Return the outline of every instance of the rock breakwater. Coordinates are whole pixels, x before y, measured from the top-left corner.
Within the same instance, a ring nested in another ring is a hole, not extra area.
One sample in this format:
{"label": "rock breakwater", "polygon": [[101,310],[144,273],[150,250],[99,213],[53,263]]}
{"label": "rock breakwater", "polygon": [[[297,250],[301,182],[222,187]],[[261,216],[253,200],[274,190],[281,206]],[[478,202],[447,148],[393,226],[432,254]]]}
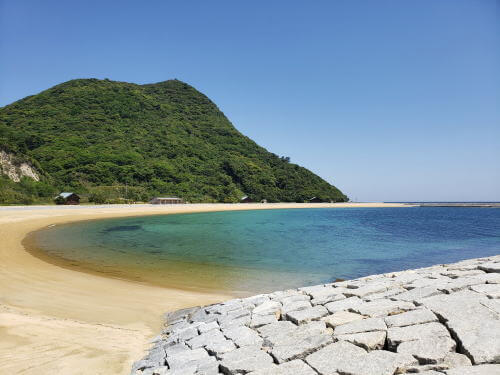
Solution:
{"label": "rock breakwater", "polygon": [[146,357],[134,364],[132,375],[204,375],[227,374],[277,375],[282,374],[307,375],[384,375],[417,373],[424,375],[500,375],[500,255],[487,258],[473,259],[451,264],[364,277],[358,279],[277,292],[167,313],[165,329],[153,342],[152,347]]}

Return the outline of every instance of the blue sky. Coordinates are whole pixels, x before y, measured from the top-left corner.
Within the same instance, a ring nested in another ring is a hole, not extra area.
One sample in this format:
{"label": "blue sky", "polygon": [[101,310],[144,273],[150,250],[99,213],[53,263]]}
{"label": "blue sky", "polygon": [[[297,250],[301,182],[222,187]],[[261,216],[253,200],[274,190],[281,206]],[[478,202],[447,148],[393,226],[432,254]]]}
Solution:
{"label": "blue sky", "polygon": [[500,4],[496,0],[342,1],[211,1],[50,1],[0,0],[0,107],[69,79],[92,77],[148,84],[176,77],[194,86],[212,99],[240,131],[274,153],[291,157],[292,161],[305,166],[340,188],[353,199],[362,201],[455,200],[500,200]]}

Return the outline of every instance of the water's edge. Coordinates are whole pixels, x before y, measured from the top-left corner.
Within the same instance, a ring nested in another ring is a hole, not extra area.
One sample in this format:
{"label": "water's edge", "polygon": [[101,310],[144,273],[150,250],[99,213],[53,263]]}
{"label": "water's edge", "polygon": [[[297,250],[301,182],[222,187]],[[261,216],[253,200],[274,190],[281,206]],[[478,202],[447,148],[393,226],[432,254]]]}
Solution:
{"label": "water's edge", "polygon": [[[222,212],[197,217],[189,214],[146,215],[130,215],[126,217],[79,221],[46,228],[29,234],[23,241],[26,250],[40,259],[72,270],[162,287],[202,292],[224,292],[239,296],[269,292],[273,290],[330,282],[338,278],[350,279],[366,275],[424,266],[445,261],[456,261],[472,256],[487,256],[497,254],[495,240],[500,234],[493,229],[500,216],[480,215],[481,220],[467,226],[477,213],[462,215],[461,221],[452,219],[463,211],[455,209],[405,210],[334,210],[309,213],[305,210],[276,210],[260,213],[253,212],[246,214]],[[39,246],[33,239],[39,235],[43,238]],[[124,227],[136,227],[140,229],[122,231]],[[158,233],[166,233],[166,237],[153,237]]]}
{"label": "water's edge", "polygon": [[[149,212],[145,211],[125,213],[118,211],[116,213],[106,214],[101,217],[95,217],[88,219],[75,217],[57,224],[58,227],[86,222],[103,221],[112,219],[127,218],[129,219],[162,216],[167,215],[187,215],[200,213],[246,211],[277,210],[293,210],[335,208],[342,208],[347,207],[351,208],[366,207],[371,208],[370,205],[366,206],[362,204],[317,204],[304,206],[304,204],[251,204],[239,205],[215,204],[210,207],[193,207],[197,205],[182,205],[183,211],[165,212],[167,211]],[[38,232],[42,232],[54,226],[56,224],[50,224],[31,232],[27,233],[21,242],[24,250],[32,256],[45,262],[52,265],[77,272],[85,273],[100,277],[113,278],[138,283],[182,291],[191,291],[210,294],[215,293],[221,293],[238,297],[247,296],[251,294],[247,291],[243,291],[222,289],[218,290],[214,289],[195,287],[190,287],[184,284],[174,283],[167,284],[163,283],[156,284],[148,280],[135,279],[126,274],[117,274],[100,272],[80,262],[76,263],[63,257],[58,257],[53,254],[49,254],[35,244],[34,238]],[[386,204],[386,206],[382,205],[380,207],[391,207],[406,208],[415,207],[415,205]],[[71,210],[77,208],[85,209],[90,207],[84,206],[62,206],[63,209]],[[61,208],[60,206],[35,207],[43,209]],[[109,204],[100,206],[93,206],[89,208],[109,208]],[[116,206],[122,206],[119,208],[126,208],[130,205],[114,205],[112,208]],[[34,208],[22,206],[15,209],[21,209]],[[378,204],[374,204],[373,207],[379,208]],[[4,207],[9,210],[12,207]],[[151,206],[147,205],[148,210]]]}
{"label": "water's edge", "polygon": [[[76,262],[54,254],[50,254],[38,246],[35,240],[37,234],[53,227],[52,224],[26,234],[21,243],[26,252],[38,259],[55,266],[77,272],[80,272],[100,277],[115,279],[174,290],[196,292],[196,293],[219,294],[231,295],[235,297],[241,297],[248,296],[249,292],[239,291],[229,291],[225,289],[214,289],[204,288],[186,285],[181,282],[173,283],[155,283],[149,280],[145,281],[140,278],[134,278],[131,274],[116,272],[104,272],[96,270],[92,264],[87,264],[81,261]],[[162,212],[158,213],[136,214],[127,216],[86,219],[71,220],[57,224],[58,227],[94,221],[103,221],[118,218],[138,218],[168,215],[185,215],[199,213],[196,211],[191,212],[171,213]],[[213,211],[199,211],[202,212],[221,212],[214,207]]]}

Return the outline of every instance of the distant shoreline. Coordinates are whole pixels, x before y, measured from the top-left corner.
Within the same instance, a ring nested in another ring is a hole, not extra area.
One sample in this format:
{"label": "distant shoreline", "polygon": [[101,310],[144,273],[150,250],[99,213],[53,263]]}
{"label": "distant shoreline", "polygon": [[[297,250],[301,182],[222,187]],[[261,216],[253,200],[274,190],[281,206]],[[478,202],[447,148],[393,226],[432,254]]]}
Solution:
{"label": "distant shoreline", "polygon": [[[56,206],[0,206],[0,236],[3,240],[0,247],[0,340],[3,344],[0,350],[0,358],[10,358],[0,366],[0,371],[27,371],[34,368],[40,373],[49,372],[72,373],[79,368],[86,368],[89,373],[105,373],[128,374],[132,361],[141,356],[149,341],[161,324],[160,311],[170,311],[190,306],[213,303],[232,298],[227,294],[207,293],[167,288],[161,288],[146,284],[75,271],[54,265],[31,255],[21,244],[29,233],[51,225],[86,220],[179,213],[293,208],[354,207],[411,207],[403,204],[370,203],[300,204],[218,204],[148,205]],[[33,358],[33,353],[40,347],[46,348],[43,358]]]}
{"label": "distant shoreline", "polygon": [[420,203],[413,203],[420,207],[458,207],[456,208],[465,207],[489,208],[500,208],[500,203],[496,202],[424,202]]}
{"label": "distant shoreline", "polygon": [[[367,208],[371,207],[375,208],[388,207],[407,207],[411,206],[424,207],[500,207],[500,202],[496,201],[386,201],[382,202],[352,202],[326,203],[299,203],[291,202],[267,203],[186,203],[181,206],[186,207],[205,206],[207,205],[223,207],[223,211],[227,209],[226,207],[234,207],[234,209],[246,209],[241,207],[247,207],[248,210],[260,209],[287,208],[320,208],[325,206],[342,208],[343,207],[362,207]],[[109,208],[132,207],[155,207],[157,206],[147,203],[117,204],[90,204],[86,203],[78,205],[59,205],[48,203],[47,204],[25,205],[0,205],[0,211],[12,209],[17,210],[44,209],[58,209]],[[263,208],[255,206],[263,206]]]}

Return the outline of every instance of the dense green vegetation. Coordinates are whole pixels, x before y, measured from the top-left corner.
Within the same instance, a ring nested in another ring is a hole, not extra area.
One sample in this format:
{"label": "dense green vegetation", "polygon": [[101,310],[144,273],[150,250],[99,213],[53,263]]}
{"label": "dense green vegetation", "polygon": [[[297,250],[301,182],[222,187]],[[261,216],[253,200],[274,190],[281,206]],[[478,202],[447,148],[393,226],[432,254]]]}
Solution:
{"label": "dense green vegetation", "polygon": [[2,177],[0,181],[0,202],[9,203],[45,200],[59,190],[74,191],[97,203],[122,200],[145,201],[156,195],[177,195],[191,202],[237,202],[245,194],[255,200],[302,202],[314,196],[326,201],[342,201],[348,199],[339,190],[308,170],[267,151],[237,131],[215,104],[188,84],[176,80],[144,85],[93,79],[79,79],[63,83],[36,95],[28,97],[0,109],[0,148],[31,162],[42,175],[41,183],[24,180],[16,184]]}
{"label": "dense green vegetation", "polygon": [[20,182],[17,183],[12,181],[7,177],[0,174],[0,204],[30,204],[51,201],[56,193],[57,189],[53,186],[45,181],[38,182],[26,177],[22,178]]}

